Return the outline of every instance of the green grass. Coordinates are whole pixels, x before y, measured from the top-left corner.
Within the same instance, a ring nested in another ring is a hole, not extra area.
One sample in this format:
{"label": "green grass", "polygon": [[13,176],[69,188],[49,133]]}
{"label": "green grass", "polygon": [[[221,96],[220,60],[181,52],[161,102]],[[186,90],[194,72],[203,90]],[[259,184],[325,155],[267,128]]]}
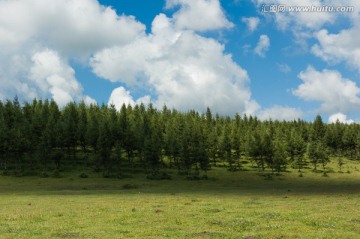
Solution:
{"label": "green grass", "polygon": [[328,173],[328,177],[323,177],[321,173],[315,173],[308,169],[303,170],[303,177],[298,176],[297,170],[291,170],[281,176],[275,176],[268,181],[249,166],[249,171],[227,172],[225,168],[213,168],[209,173],[210,180],[189,181],[173,173],[173,180],[165,181],[153,181],[145,179],[145,175],[139,174],[133,178],[123,179],[105,179],[94,173],[89,173],[89,178],[79,178],[80,173],[67,174],[60,178],[16,177],[0,177],[0,238],[213,238],[360,238],[360,171],[360,163],[347,161],[343,170],[351,173],[339,173],[335,163],[328,166],[333,172]]}

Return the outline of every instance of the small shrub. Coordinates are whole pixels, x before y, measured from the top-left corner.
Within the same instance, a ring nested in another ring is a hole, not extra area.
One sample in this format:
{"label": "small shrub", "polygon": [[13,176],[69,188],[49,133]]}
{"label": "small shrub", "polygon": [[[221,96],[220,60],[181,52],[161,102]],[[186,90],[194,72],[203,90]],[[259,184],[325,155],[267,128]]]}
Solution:
{"label": "small shrub", "polygon": [[334,173],[335,172],[334,169],[330,168],[328,168],[327,171],[329,173]]}
{"label": "small shrub", "polygon": [[49,175],[46,171],[42,171],[44,172],[41,172],[39,176],[43,178],[48,178],[49,176]]}
{"label": "small shrub", "polygon": [[122,186],[122,188],[127,190],[132,189],[137,189],[140,187],[138,185],[132,184],[126,184]]}
{"label": "small shrub", "polygon": [[10,174],[8,170],[4,170],[1,174],[3,176],[9,176]]}
{"label": "small shrub", "polygon": [[265,180],[272,180],[273,178],[272,174],[265,174],[263,175]]}
{"label": "small shrub", "polygon": [[239,171],[239,169],[235,167],[232,167],[228,168],[228,171],[231,172],[235,172]]}
{"label": "small shrub", "polygon": [[189,175],[185,178],[188,180],[193,181],[201,180],[201,177],[198,175]]}
{"label": "small shrub", "polygon": [[56,171],[55,169],[52,175],[52,177],[57,178],[61,178],[60,171],[56,169]]}
{"label": "small shrub", "polygon": [[100,173],[102,171],[100,167],[99,166],[95,166],[94,171],[96,173]]}
{"label": "small shrub", "polygon": [[23,172],[21,171],[16,171],[15,174],[16,177],[20,177],[24,176]]}
{"label": "small shrub", "polygon": [[111,175],[109,171],[107,170],[102,172],[104,173],[102,174],[103,176],[103,178],[111,178]]}
{"label": "small shrub", "polygon": [[170,177],[172,176],[168,174],[164,172],[165,173],[159,174],[155,174],[147,175],[147,179],[152,180],[169,180],[173,179]]}
{"label": "small shrub", "polygon": [[88,178],[88,175],[85,173],[81,173],[79,177],[82,178]]}
{"label": "small shrub", "polygon": [[129,174],[118,173],[117,175],[116,173],[116,178],[119,179],[133,178],[133,176]]}

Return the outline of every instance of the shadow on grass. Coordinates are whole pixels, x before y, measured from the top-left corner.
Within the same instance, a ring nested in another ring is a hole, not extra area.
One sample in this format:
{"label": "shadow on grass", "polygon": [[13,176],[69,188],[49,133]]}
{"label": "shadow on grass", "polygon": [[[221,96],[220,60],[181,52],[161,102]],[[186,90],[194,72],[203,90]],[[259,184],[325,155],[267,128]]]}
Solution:
{"label": "shadow on grass", "polygon": [[284,173],[279,176],[262,176],[258,173],[253,171],[243,171],[231,173],[226,172],[222,169],[218,169],[217,171],[210,173],[209,180],[189,181],[180,176],[176,176],[171,180],[161,181],[147,180],[145,175],[138,175],[134,178],[118,179],[107,179],[94,175],[88,178],[65,176],[61,178],[15,177],[0,177],[0,194],[23,194],[46,195],[86,195],[141,194],[168,194],[172,195],[183,194],[198,194],[219,195],[223,194],[242,195],[277,195],[285,197],[291,195],[311,195],[316,194],[333,195],[360,194],[360,173],[346,174],[331,173],[326,177],[322,177],[320,173],[307,172],[303,174],[303,177],[298,177],[296,172],[288,173]]}

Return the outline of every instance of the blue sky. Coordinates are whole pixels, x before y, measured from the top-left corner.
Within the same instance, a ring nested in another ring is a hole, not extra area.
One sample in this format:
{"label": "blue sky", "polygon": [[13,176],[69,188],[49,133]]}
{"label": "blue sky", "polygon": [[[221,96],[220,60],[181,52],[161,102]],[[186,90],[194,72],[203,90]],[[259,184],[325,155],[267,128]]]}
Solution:
{"label": "blue sky", "polygon": [[[35,98],[54,98],[61,106],[70,101],[85,100],[86,103],[113,104],[119,108],[122,104],[151,103],[160,108],[165,104],[182,110],[196,109],[203,112],[208,105],[214,112],[231,115],[235,113],[256,115],[262,119],[290,120],[297,118],[311,120],[320,113],[326,121],[332,122],[337,119],[343,122],[360,122],[360,90],[359,86],[360,60],[360,4],[355,1],[325,0],[220,0],[158,0],[154,1],[134,0],[86,0],[54,1],[36,0],[31,3],[25,0],[11,1],[0,0],[0,94],[0,99],[13,98],[16,94],[22,101],[29,101]],[[350,12],[303,12],[291,12],[290,7],[306,7],[320,6],[343,7],[351,6]],[[263,6],[285,6],[285,11],[269,13],[262,12]]]}

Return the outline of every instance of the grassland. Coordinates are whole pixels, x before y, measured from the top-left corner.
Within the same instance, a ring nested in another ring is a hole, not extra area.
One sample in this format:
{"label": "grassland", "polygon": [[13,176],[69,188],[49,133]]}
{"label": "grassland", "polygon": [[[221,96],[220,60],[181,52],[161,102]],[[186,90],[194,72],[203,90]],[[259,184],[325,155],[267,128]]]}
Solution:
{"label": "grassland", "polygon": [[105,179],[94,173],[89,173],[89,178],[80,178],[78,173],[67,174],[60,178],[16,177],[0,177],[0,238],[154,238],[360,238],[360,167],[360,163],[347,161],[344,167],[345,173],[339,173],[336,164],[329,165],[330,172],[326,178],[320,173],[315,173],[308,169],[304,170],[303,177],[299,177],[297,171],[291,169],[280,176],[275,176],[270,180],[258,175],[255,169],[248,167],[248,171],[227,172],[225,168],[213,168],[209,173],[209,180],[189,181],[173,173],[173,179],[165,181],[153,181],[145,179],[145,175],[139,174],[127,179]]}

